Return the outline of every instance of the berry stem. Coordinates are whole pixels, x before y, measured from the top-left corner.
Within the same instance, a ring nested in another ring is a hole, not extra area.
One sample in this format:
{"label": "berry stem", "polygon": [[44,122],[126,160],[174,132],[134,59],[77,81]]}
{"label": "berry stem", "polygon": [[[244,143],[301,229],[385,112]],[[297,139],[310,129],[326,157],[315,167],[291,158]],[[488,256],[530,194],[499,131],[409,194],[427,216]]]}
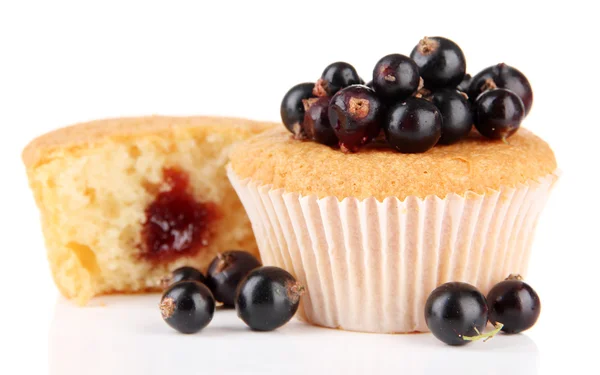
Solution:
{"label": "berry stem", "polygon": [[420,40],[418,46],[418,50],[421,54],[426,56],[432,53],[438,48],[439,44],[436,40],[431,39],[426,36],[424,38]]}
{"label": "berry stem", "polygon": [[512,274],[512,273],[504,280],[517,280],[522,281],[523,279],[523,277],[519,274]]}
{"label": "berry stem", "polygon": [[493,326],[496,327],[492,331],[485,333],[480,333],[475,327],[475,330],[478,334],[475,336],[463,336],[463,340],[468,341],[476,341],[482,339],[484,339],[484,343],[485,342],[496,335],[503,328],[503,324],[501,323],[497,323]]}

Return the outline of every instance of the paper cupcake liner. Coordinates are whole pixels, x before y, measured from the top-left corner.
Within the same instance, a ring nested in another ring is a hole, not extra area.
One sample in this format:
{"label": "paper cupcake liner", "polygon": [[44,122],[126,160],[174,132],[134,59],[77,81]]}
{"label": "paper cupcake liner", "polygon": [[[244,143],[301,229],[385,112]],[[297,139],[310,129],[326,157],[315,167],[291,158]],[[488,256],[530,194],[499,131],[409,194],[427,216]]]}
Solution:
{"label": "paper cupcake liner", "polygon": [[279,266],[293,273],[308,289],[299,310],[299,318],[315,325],[364,332],[399,333],[427,331],[423,310],[428,293],[446,281],[463,281],[475,285],[484,293],[512,272],[526,275],[532,241],[537,221],[557,176],[553,174],[515,187],[502,187],[481,195],[469,192],[463,195],[449,194],[443,199],[434,195],[422,199],[411,195],[402,201],[391,196],[381,202],[373,198],[362,199],[346,198],[341,201],[332,196],[319,198],[286,191],[248,179],[239,179],[229,166],[228,175],[250,218],[264,264]]}

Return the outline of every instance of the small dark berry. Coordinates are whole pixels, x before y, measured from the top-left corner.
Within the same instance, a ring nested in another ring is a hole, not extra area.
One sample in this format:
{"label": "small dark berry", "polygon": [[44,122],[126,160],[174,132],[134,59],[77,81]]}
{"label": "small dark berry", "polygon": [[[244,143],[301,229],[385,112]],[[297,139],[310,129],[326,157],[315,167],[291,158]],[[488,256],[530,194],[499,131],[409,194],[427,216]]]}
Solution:
{"label": "small dark berry", "polygon": [[437,107],[441,114],[442,118],[442,132],[439,141],[440,144],[450,144],[455,143],[464,137],[468,135],[473,125],[473,123],[470,103],[464,94],[454,89],[440,89],[433,92],[429,98],[433,104]]}
{"label": "small dark berry", "polygon": [[361,79],[353,66],[345,62],[335,62],[326,67],[321,77],[314,86],[313,93],[316,96],[332,96],[341,89],[356,84],[360,84]]}
{"label": "small dark berry", "polygon": [[541,308],[540,300],[538,295],[532,287],[518,278],[510,278],[500,282],[493,287],[488,294],[487,299],[490,314],[489,319],[491,323],[503,323],[502,331],[511,334],[519,333],[532,327],[536,322],[540,314]]}
{"label": "small dark berry", "polygon": [[275,267],[263,267],[254,270],[240,283],[236,300],[236,308],[238,315],[251,329],[259,331],[269,331],[280,327],[289,321],[294,315],[298,309],[300,297],[305,289],[285,270]]}
{"label": "small dark berry", "polygon": [[413,50],[410,56],[415,62],[419,68],[420,73],[425,82],[425,87],[432,89],[439,88],[454,88],[463,80],[466,70],[466,61],[463,52],[459,46],[451,40],[441,37],[424,37]]}
{"label": "small dark berry", "polygon": [[223,303],[225,307],[233,307],[235,302],[235,292],[240,281],[252,270],[262,265],[252,254],[244,251],[232,250],[218,254],[208,267],[206,285],[210,288],[216,300]]}
{"label": "small dark berry", "polygon": [[331,146],[338,144],[338,139],[334,131],[329,122],[328,109],[330,98],[328,97],[322,97],[305,100],[305,107],[307,107],[305,115],[304,124],[305,132],[308,138],[319,143]]}
{"label": "small dark berry", "polygon": [[[470,100],[474,102],[481,93],[491,88],[502,88],[507,89],[515,93],[522,101],[525,108],[525,116],[528,114],[532,106],[533,98],[533,93],[532,88],[528,80],[524,74],[515,68],[502,63],[488,67],[473,77],[469,86],[468,93]],[[494,84],[491,87],[490,83]]]}
{"label": "small dark berry", "polygon": [[442,285],[437,288],[431,293],[426,302],[425,309],[425,317],[427,326],[438,339],[449,345],[464,345],[468,343],[463,337],[468,337],[477,336],[482,332],[486,325],[488,320],[488,310],[485,297],[473,286],[469,284],[461,282],[450,282]]}
{"label": "small dark berry", "polygon": [[159,306],[162,316],[166,323],[176,330],[182,333],[194,333],[199,331],[208,325],[213,317],[215,309],[215,300],[209,289],[205,285],[195,281],[182,281],[172,285],[164,292]]}
{"label": "small dark berry", "polygon": [[304,135],[303,123],[305,112],[303,100],[311,98],[314,85],[313,83],[301,83],[291,88],[285,95],[281,103],[280,112],[282,121],[286,128],[297,138],[302,139]]}
{"label": "small dark berry", "polygon": [[477,99],[475,106],[474,122],[475,126],[480,133],[486,137],[494,139],[506,139],[516,132],[519,128],[522,121],[525,116],[525,110],[522,101],[516,94],[509,90],[505,89],[492,89],[481,94]]}
{"label": "small dark berry", "polygon": [[418,88],[420,79],[418,65],[410,58],[400,54],[390,54],[380,59],[375,66],[373,73],[373,87],[379,97],[387,102],[404,100],[413,94]]}
{"label": "small dark berry", "polygon": [[388,143],[397,150],[403,153],[421,153],[433,148],[440,138],[442,129],[442,116],[436,106],[429,102],[423,99],[413,98],[408,98],[405,102],[397,104],[391,107],[383,123],[384,130]]}
{"label": "small dark berry", "polygon": [[330,123],[338,137],[341,149],[345,152],[356,152],[362,146],[366,144],[379,134],[380,130],[380,126],[379,121],[382,110],[380,101],[373,90],[363,85],[353,85],[341,90],[331,99],[328,110],[328,115]]}
{"label": "small dark berry", "polygon": [[468,93],[470,85],[472,78],[470,74],[465,74],[464,78],[463,79],[459,84],[457,87],[458,90],[465,93]]}
{"label": "small dark berry", "polygon": [[161,280],[161,286],[164,288],[181,281],[196,281],[201,283],[205,283],[206,279],[204,275],[200,271],[195,268],[187,266],[183,266],[171,272],[170,276],[167,277]]}
{"label": "small dark berry", "polygon": [[368,82],[364,85],[372,89],[374,89],[373,86],[373,82],[372,80]]}

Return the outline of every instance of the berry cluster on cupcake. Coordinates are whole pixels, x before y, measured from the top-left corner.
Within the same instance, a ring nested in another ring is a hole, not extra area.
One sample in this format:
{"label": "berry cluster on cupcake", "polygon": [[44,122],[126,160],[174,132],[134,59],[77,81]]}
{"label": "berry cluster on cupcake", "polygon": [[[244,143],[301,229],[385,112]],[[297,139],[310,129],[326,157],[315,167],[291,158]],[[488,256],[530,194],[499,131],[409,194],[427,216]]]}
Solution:
{"label": "berry cluster on cupcake", "polygon": [[296,139],[305,139],[331,146],[338,145],[343,152],[355,152],[376,139],[383,132],[388,145],[401,153],[423,153],[440,143],[446,145],[458,142],[469,134],[473,126],[485,137],[505,140],[518,130],[523,119],[530,110],[533,96],[531,87],[527,79],[520,71],[503,63],[487,68],[472,78],[466,72],[466,59],[460,47],[451,40],[441,37],[425,37],[414,48],[409,57],[401,54],[386,55],[377,62],[373,70],[372,80],[365,84],[353,66],[345,62],[336,62],[327,66],[316,83],[301,83],[291,88],[284,97],[281,104],[281,117],[284,124]]}

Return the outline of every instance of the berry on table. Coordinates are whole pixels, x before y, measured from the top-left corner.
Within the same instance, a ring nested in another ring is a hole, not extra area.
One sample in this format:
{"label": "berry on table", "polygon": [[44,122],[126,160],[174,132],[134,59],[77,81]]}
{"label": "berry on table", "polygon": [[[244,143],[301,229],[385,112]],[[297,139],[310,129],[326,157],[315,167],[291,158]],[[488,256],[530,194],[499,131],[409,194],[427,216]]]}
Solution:
{"label": "berry on table", "polygon": [[302,139],[304,135],[303,123],[305,112],[303,100],[311,98],[314,85],[313,83],[301,83],[291,88],[285,95],[281,103],[280,110],[281,119],[286,128],[298,139]]}
{"label": "berry on table", "polygon": [[448,282],[438,287],[431,293],[426,302],[425,309],[425,314],[426,324],[435,337],[447,344],[452,345],[464,345],[470,342],[467,338],[479,335],[486,325],[488,320],[488,309],[485,297],[473,286],[469,284],[461,282]]}
{"label": "berry on table", "polygon": [[195,281],[182,281],[172,285],[163,294],[159,305],[162,316],[166,323],[179,332],[188,334],[198,332],[209,324],[213,317],[215,309],[215,300],[209,289],[205,285]]}
{"label": "berry on table", "polygon": [[235,303],[235,293],[239,283],[250,271],[261,266],[261,264],[258,259],[248,252],[236,250],[232,250],[218,254],[208,267],[206,285],[210,288],[216,300],[223,303],[225,307],[233,307]]}
{"label": "berry on table", "polygon": [[187,266],[184,266],[172,271],[170,275],[161,280],[161,287],[165,288],[178,282],[183,281],[196,281],[201,283],[205,283],[206,279],[204,275],[200,271],[195,268]]}
{"label": "berry on table", "polygon": [[464,94],[454,89],[438,89],[432,93],[428,99],[437,107],[441,114],[442,118],[442,125],[441,136],[439,140],[439,144],[450,144],[455,143],[464,137],[468,135],[473,126],[473,122],[470,103]]}
{"label": "berry on table", "polygon": [[441,37],[425,37],[414,48],[410,56],[415,62],[419,68],[420,74],[425,82],[425,87],[432,89],[445,87],[454,88],[463,80],[466,70],[466,61],[463,52],[458,45],[451,40]]}
{"label": "berry on table", "polygon": [[305,109],[304,127],[307,138],[322,144],[332,146],[338,144],[338,139],[333,129],[330,124],[328,115],[329,97],[322,97],[318,98],[312,98],[304,101]]}
{"label": "berry on table", "polygon": [[442,130],[442,117],[440,112],[436,106],[426,100],[417,98],[409,98],[405,102],[394,105],[389,110],[383,123],[383,127],[386,138],[390,145],[402,153],[421,153],[433,148],[440,138]]}
{"label": "berry on table", "polygon": [[420,79],[418,65],[410,58],[400,54],[390,54],[380,59],[374,67],[372,85],[378,96],[387,102],[404,100],[413,94],[418,88]]}
{"label": "berry on table", "polygon": [[335,62],[326,67],[321,76],[321,77],[314,86],[313,93],[314,96],[332,96],[341,89],[352,85],[361,83],[361,79],[353,66],[345,62]]}
{"label": "berry on table", "polygon": [[379,121],[382,110],[381,102],[373,90],[363,85],[352,85],[341,90],[334,95],[330,102],[328,110],[329,121],[335,132],[339,140],[342,151],[347,152],[356,152],[361,147],[369,142],[380,133],[380,126]]}
{"label": "berry on table", "polygon": [[536,322],[540,314],[541,308],[540,298],[533,288],[526,283],[517,275],[515,276],[511,275],[505,280],[500,282],[493,287],[488,294],[487,299],[489,310],[489,319],[491,323],[503,323],[502,331],[511,334],[519,333],[532,327]]}
{"label": "berry on table", "polygon": [[474,113],[474,123],[476,128],[483,136],[494,139],[502,139],[504,141],[518,130],[522,121],[525,116],[525,109],[522,101],[516,94],[509,90],[500,88],[486,91],[479,96],[475,104]]}
{"label": "berry on table", "polygon": [[495,87],[507,89],[515,93],[522,101],[525,108],[525,116],[530,112],[533,100],[533,93],[532,88],[528,80],[524,74],[515,68],[502,63],[488,67],[473,77],[469,86],[468,93],[470,100],[475,101],[481,93],[490,88],[489,82],[492,81]]}
{"label": "berry on table", "polygon": [[250,272],[240,284],[236,299],[236,308],[238,316],[253,330],[262,331],[270,331],[280,327],[289,321],[298,309],[300,298],[304,291],[304,287],[296,281],[294,277],[285,270],[275,267],[262,267]]}

